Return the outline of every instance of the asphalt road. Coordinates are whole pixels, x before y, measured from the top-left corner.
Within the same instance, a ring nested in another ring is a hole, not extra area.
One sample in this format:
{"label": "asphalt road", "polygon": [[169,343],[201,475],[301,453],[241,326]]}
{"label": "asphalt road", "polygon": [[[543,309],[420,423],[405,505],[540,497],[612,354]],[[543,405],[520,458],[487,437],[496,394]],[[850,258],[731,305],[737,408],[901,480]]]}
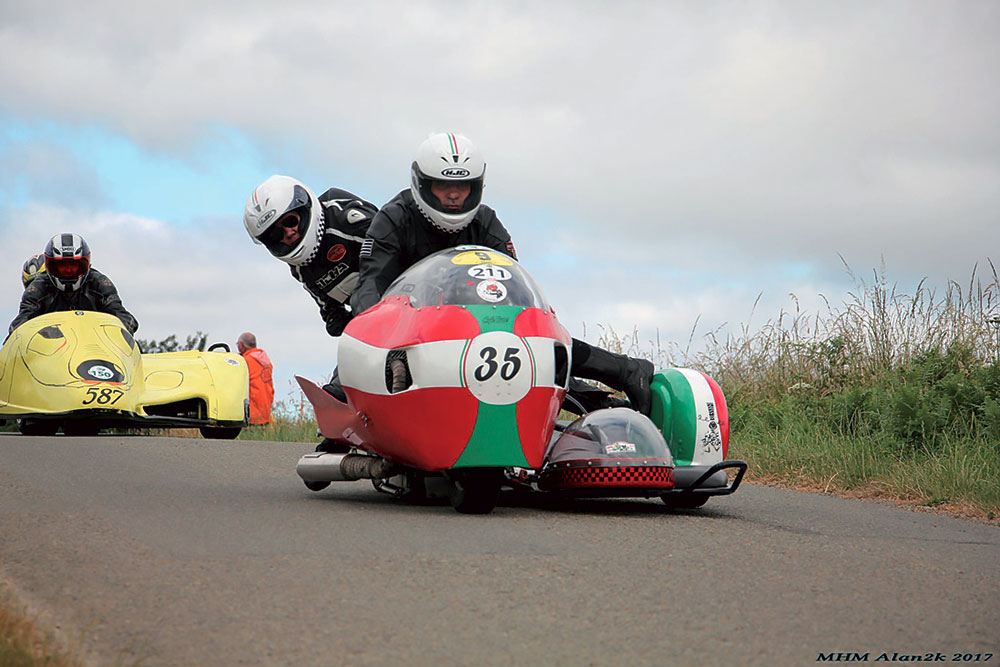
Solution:
{"label": "asphalt road", "polygon": [[191,665],[810,665],[832,653],[867,655],[868,661],[929,653],[950,663],[956,654],[994,654],[986,664],[1000,664],[1000,528],[868,503],[753,486],[694,511],[672,512],[653,500],[580,501],[567,505],[506,500],[489,516],[458,515],[448,505],[408,506],[375,492],[368,482],[343,483],[317,494],[304,489],[293,467],[308,445],[159,438],[32,438],[0,434],[0,577],[51,626],[58,626],[96,664]]}

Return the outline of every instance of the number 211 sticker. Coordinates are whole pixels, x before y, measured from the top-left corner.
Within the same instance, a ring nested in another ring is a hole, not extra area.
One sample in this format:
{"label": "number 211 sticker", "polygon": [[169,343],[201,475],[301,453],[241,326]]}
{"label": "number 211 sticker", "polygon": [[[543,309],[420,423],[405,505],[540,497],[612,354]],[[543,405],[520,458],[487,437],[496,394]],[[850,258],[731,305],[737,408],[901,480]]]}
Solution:
{"label": "number 211 sticker", "polygon": [[492,265],[478,265],[471,267],[468,271],[468,275],[474,279],[483,280],[492,280],[505,281],[511,279],[512,275],[510,271],[501,267]]}

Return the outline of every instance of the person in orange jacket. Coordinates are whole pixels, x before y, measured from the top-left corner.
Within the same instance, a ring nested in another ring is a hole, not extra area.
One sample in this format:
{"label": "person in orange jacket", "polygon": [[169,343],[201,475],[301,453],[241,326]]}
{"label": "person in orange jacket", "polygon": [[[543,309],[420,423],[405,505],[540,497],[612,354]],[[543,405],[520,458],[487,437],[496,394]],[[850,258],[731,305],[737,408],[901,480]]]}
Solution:
{"label": "person in orange jacket", "polygon": [[248,366],[249,376],[250,424],[265,424],[270,422],[270,416],[274,395],[274,390],[272,378],[272,364],[266,352],[257,347],[256,337],[253,333],[245,332],[240,335],[237,342],[237,350],[244,358]]}

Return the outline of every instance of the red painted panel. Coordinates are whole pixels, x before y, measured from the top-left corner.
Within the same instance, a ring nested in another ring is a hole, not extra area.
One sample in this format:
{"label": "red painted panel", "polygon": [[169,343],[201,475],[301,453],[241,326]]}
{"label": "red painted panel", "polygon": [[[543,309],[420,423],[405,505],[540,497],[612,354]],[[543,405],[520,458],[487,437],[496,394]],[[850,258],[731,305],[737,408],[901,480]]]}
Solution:
{"label": "red painted panel", "polygon": [[350,388],[345,388],[353,405],[368,418],[366,427],[372,438],[368,448],[387,458],[428,471],[439,471],[451,467],[464,450],[474,429],[480,403],[465,387],[451,388],[423,388],[392,395],[373,395]]}
{"label": "red painted panel", "polygon": [[563,390],[550,387],[534,387],[517,403],[516,414],[519,437],[525,457],[532,468],[540,468],[544,457],[565,392]]}
{"label": "red painted panel", "polygon": [[480,331],[479,323],[471,312],[459,306],[426,307],[421,309],[412,308],[406,296],[390,296],[352,320],[345,329],[346,334],[370,345],[385,348],[394,348],[434,341],[474,338]]}
{"label": "red painted panel", "polygon": [[549,337],[560,341],[570,347],[571,339],[565,328],[558,321],[552,312],[535,308],[527,308],[520,313],[515,320],[513,327],[513,334],[522,337]]}

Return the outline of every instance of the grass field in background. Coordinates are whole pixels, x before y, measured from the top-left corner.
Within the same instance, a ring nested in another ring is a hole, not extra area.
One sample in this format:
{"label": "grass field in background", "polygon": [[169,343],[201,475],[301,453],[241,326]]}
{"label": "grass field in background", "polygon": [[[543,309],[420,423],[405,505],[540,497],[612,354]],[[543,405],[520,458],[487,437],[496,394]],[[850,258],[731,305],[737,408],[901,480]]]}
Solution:
{"label": "grass field in background", "polygon": [[745,324],[738,334],[724,337],[709,333],[704,348],[695,354],[674,344],[665,348],[651,341],[644,350],[635,334],[624,338],[605,328],[600,343],[609,349],[650,358],[660,367],[685,366],[700,369],[719,381],[731,410],[731,458],[743,458],[750,464],[748,478],[779,484],[895,498],[917,504],[970,506],[989,519],[1000,517],[1000,281],[993,263],[984,278],[974,269],[967,284],[952,282],[940,294],[919,283],[911,295],[896,288],[881,269],[867,281],[852,274],[856,287],[842,305],[828,303],[821,313],[783,312],[753,331]]}
{"label": "grass field in background", "polygon": [[272,408],[271,422],[263,425],[254,425],[243,429],[238,438],[240,440],[273,441],[316,444],[323,439],[318,434],[318,428],[312,407],[300,389],[296,386],[293,394],[287,399],[275,402]]}

